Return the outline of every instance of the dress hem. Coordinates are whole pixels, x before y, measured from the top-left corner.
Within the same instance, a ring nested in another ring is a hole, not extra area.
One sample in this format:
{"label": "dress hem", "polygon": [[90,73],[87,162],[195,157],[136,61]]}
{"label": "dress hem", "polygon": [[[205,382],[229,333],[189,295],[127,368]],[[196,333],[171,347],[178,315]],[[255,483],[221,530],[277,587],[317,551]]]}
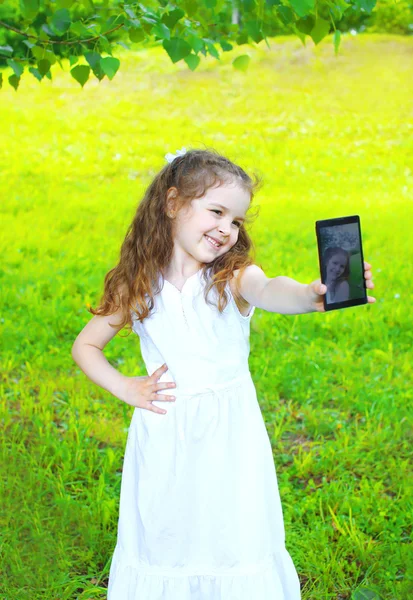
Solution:
{"label": "dress hem", "polygon": [[212,569],[200,566],[167,568],[159,566],[151,566],[124,558],[115,551],[111,567],[108,600],[137,600],[143,598],[147,600],[184,600],[191,599],[225,600],[229,599],[238,600],[300,600],[300,583],[292,560],[286,548],[284,547],[274,552],[260,563],[241,567]]}

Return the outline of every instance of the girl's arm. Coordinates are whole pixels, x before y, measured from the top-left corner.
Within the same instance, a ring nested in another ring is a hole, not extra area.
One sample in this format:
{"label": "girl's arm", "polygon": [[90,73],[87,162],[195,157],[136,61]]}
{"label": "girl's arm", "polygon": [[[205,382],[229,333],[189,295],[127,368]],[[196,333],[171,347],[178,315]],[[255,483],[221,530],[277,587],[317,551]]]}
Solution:
{"label": "girl's arm", "polygon": [[[250,265],[245,269],[239,282],[241,296],[248,302],[253,305],[266,311],[284,314],[299,314],[311,312],[307,290],[307,284],[302,284],[291,278],[284,276],[280,276],[273,278],[268,278],[259,266],[255,265]],[[233,273],[238,278],[238,270]]]}
{"label": "girl's arm", "polygon": [[[322,284],[320,278],[308,284],[302,284],[286,276],[280,276],[273,278],[268,278],[262,270],[256,265],[250,265],[245,269],[239,282],[240,295],[247,301],[258,308],[272,312],[283,314],[299,314],[315,312],[324,312],[323,297],[327,290],[326,285]],[[364,275],[366,282],[366,287],[373,289],[371,265],[364,261]],[[376,301],[375,297],[367,296],[368,303],[372,303]],[[239,274],[238,270],[233,273],[236,278]]]}
{"label": "girl's arm", "polygon": [[262,308],[268,311],[283,314],[301,314],[310,312],[309,302],[307,292],[307,284],[302,284],[295,280],[286,276],[279,276],[270,279],[262,290],[261,299]]}
{"label": "girl's arm", "polygon": [[125,384],[129,378],[112,367],[102,352],[105,346],[116,334],[121,329],[118,327],[112,328],[109,324],[117,325],[118,321],[116,313],[108,316],[101,316],[95,315],[87,324],[77,337],[72,347],[72,358],[90,380],[116,397],[121,399]]}

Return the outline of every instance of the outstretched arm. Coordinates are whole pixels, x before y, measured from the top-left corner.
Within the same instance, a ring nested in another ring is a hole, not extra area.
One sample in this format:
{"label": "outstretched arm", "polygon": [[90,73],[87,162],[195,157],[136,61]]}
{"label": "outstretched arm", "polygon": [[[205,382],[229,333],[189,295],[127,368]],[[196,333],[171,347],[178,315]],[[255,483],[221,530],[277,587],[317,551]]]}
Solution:
{"label": "outstretched arm", "polygon": [[[314,312],[324,312],[323,297],[327,290],[326,286],[318,279],[309,284],[302,284],[291,278],[284,276],[278,276],[274,278],[268,278],[262,270],[256,265],[251,265],[245,269],[239,282],[241,296],[251,304],[266,311],[284,314],[300,314]],[[364,261],[366,284],[368,288],[373,288],[371,265]],[[375,302],[375,298],[368,296],[368,303]]]}
{"label": "outstretched arm", "polygon": [[[255,265],[250,265],[244,271],[239,282],[241,296],[248,302],[253,305],[264,310],[284,314],[297,314],[309,312],[308,307],[307,285],[285,276],[278,276],[274,278],[268,278],[259,266]],[[238,278],[238,270],[233,274]]]}

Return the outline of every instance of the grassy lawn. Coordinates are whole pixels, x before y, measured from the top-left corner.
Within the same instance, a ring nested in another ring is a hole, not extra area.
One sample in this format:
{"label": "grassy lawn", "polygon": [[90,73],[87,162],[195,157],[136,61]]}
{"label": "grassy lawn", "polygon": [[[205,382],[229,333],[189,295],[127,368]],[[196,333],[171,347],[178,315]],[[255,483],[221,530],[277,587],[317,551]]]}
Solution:
{"label": "grassy lawn", "polygon": [[[132,409],[88,380],[72,360],[70,350],[76,336],[91,317],[86,305],[98,305],[105,273],[115,265],[126,230],[147,185],[165,162],[164,155],[180,148],[212,146],[266,181],[254,202],[262,207],[252,230],[258,261],[268,276],[286,275],[307,283],[319,276],[314,224],[317,219],[360,214],[365,258],[373,267],[375,304],[326,313],[289,316],[257,310],[252,320],[250,366],[273,450],[284,514],[287,547],[298,569],[304,600],[359,599],[360,587],[376,591],[369,598],[404,600],[412,597],[411,487],[412,313],[407,297],[411,281],[413,214],[413,38],[378,35],[347,36],[337,58],[330,39],[316,47],[293,38],[278,38],[255,49],[245,46],[223,55],[220,63],[209,57],[194,74],[181,63],[173,65],[160,47],[129,54],[122,50],[120,71],[112,82],[92,80],[83,88],[57,66],[52,82],[25,75],[17,93],[6,84],[0,92],[0,174],[2,210],[1,361],[2,365],[1,414],[2,545],[0,591],[1,600],[104,600],[115,539],[123,455]],[[109,361],[125,375],[146,375],[137,335],[115,337],[104,352]],[[247,74],[232,70],[231,60],[247,51],[253,59]]]}

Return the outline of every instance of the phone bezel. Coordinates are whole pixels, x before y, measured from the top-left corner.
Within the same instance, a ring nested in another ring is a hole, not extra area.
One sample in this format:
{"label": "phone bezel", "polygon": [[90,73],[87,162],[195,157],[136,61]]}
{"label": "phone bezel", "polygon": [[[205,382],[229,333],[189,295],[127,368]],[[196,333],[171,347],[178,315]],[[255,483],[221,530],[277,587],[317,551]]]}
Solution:
{"label": "phone bezel", "polygon": [[[318,220],[315,223],[318,251],[320,275],[321,283],[326,284],[323,280],[322,257],[320,234],[320,229],[327,227],[332,227],[340,225],[351,224],[357,223],[358,227],[358,234],[363,273],[364,273],[364,257],[362,243],[360,219],[359,215],[352,215],[343,217]],[[363,283],[364,297],[349,300],[335,303],[327,303],[326,294],[323,295],[323,302],[325,311],[329,311],[334,310],[367,304],[367,291],[365,278],[363,276]]]}

